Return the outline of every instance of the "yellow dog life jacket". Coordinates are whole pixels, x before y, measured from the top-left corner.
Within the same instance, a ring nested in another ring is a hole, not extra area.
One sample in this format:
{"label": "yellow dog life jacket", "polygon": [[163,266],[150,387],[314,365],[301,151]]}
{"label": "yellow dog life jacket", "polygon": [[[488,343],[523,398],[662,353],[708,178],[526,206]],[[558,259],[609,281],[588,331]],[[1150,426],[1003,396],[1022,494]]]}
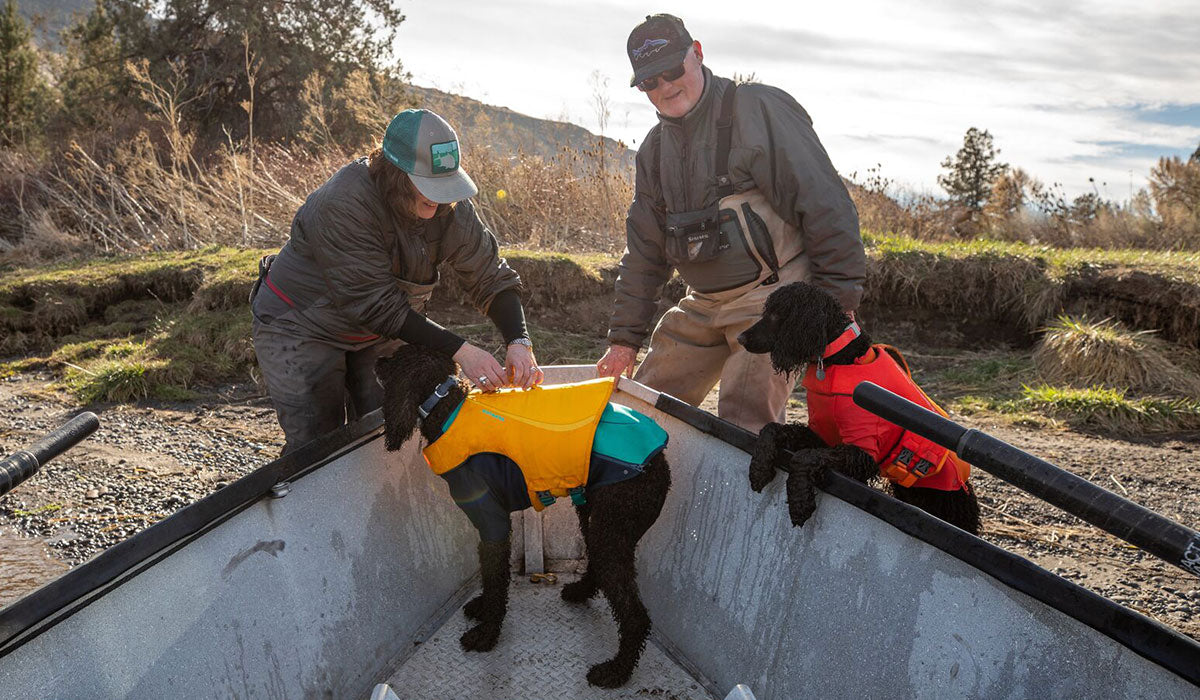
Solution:
{"label": "yellow dog life jacket", "polygon": [[536,494],[547,491],[554,496],[567,496],[569,490],[587,484],[592,445],[597,426],[615,386],[615,379],[606,378],[577,383],[536,387],[529,390],[507,389],[492,393],[471,392],[464,401],[446,432],[422,451],[433,473],[441,475],[479,453],[497,453],[506,456],[518,465],[524,476],[533,507],[540,512],[545,506]]}

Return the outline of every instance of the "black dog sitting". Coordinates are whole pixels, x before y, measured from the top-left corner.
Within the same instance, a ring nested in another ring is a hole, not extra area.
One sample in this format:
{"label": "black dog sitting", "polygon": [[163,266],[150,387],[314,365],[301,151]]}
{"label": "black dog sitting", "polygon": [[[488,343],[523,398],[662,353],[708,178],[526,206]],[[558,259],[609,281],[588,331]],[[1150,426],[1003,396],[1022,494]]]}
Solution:
{"label": "black dog sitting", "polygon": [[[447,356],[410,344],[378,362],[376,372],[384,388],[385,447],[397,451],[418,427],[429,446],[424,450],[431,467],[449,483],[452,495],[480,532],[479,556],[483,591],[463,608],[467,617],[479,622],[459,638],[466,651],[489,651],[497,643],[507,606],[509,575],[509,513],[532,506],[539,510],[559,495],[572,496],[589,560],[581,579],[562,588],[562,600],[581,604],[603,591],[619,628],[619,649],[615,657],[592,667],[586,676],[590,684],[614,688],[627,682],[644,648],[652,624],[637,590],[635,563],[636,545],[659,515],[670,485],[669,467],[663,453],[667,434],[646,416],[606,401],[613,388],[610,380],[582,384],[588,400],[560,389],[503,390],[494,394],[471,393],[469,384],[458,376],[458,365]],[[589,430],[582,454],[563,452],[582,459],[581,465],[558,460],[554,441],[587,401],[595,403],[591,425],[575,430]],[[523,417],[488,402],[498,398],[507,408],[519,404],[557,421],[559,430],[530,438],[519,436]],[[544,477],[538,460],[549,461],[553,475]]]}
{"label": "black dog sitting", "polygon": [[794,525],[802,525],[815,509],[814,486],[822,484],[831,468],[864,483],[877,474],[887,477],[894,496],[975,535],[980,530],[979,507],[974,489],[968,481],[969,466],[951,452],[858,408],[848,396],[859,381],[869,380],[939,412],[938,407],[913,384],[905,359],[892,347],[872,344],[870,337],[859,329],[831,295],[811,284],[800,282],[784,285],[769,296],[761,319],[737,338],[750,353],[769,353],[775,371],[791,373],[807,365],[805,380],[810,425],[769,424],[762,429],[750,465],[751,489],[759,492],[773,479],[784,450],[793,451],[787,484],[789,514]]}

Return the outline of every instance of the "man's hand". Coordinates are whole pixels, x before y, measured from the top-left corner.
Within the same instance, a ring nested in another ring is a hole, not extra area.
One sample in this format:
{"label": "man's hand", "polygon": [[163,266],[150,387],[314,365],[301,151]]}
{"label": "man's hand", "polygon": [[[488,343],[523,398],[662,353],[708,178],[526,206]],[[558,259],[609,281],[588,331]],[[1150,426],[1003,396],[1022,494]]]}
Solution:
{"label": "man's hand", "polygon": [[598,377],[618,377],[623,373],[627,376],[632,377],[637,354],[636,348],[618,344],[611,344],[605,354],[596,364]]}
{"label": "man's hand", "polygon": [[461,366],[463,372],[476,387],[486,392],[495,391],[506,384],[503,369],[491,354],[465,341],[452,358]]}
{"label": "man's hand", "polygon": [[542,383],[544,379],[544,373],[538,365],[531,347],[517,343],[507,345],[506,359],[505,364],[510,385],[517,388],[528,389]]}

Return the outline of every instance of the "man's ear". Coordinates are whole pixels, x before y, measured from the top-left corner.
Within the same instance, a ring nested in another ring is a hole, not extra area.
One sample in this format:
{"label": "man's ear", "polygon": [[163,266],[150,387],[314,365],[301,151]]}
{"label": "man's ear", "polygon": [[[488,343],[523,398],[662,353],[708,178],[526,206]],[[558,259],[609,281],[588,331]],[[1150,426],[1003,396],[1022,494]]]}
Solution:
{"label": "man's ear", "polygon": [[693,48],[698,60],[702,64],[703,62],[703,52],[701,44],[698,40],[693,40]]}

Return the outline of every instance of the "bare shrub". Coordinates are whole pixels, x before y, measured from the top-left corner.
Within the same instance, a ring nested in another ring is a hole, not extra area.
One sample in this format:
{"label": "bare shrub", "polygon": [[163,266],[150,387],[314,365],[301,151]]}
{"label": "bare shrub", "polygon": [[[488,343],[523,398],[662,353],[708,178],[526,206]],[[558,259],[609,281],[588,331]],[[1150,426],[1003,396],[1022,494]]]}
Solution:
{"label": "bare shrub", "polygon": [[927,193],[919,193],[901,188],[896,188],[893,181],[882,174],[881,165],[877,164],[865,172],[860,181],[857,171],[851,173],[848,179],[848,190],[858,210],[861,227],[866,230],[907,234],[924,240],[945,240],[954,236],[956,210],[954,206]]}
{"label": "bare shrub", "polygon": [[582,151],[562,148],[555,157],[549,159],[523,153],[505,156],[488,147],[474,149],[463,163],[479,186],[477,207],[484,221],[504,243],[556,251],[583,251],[617,252],[624,246],[624,208],[633,198],[632,173],[618,168],[610,161],[605,165],[600,156],[601,145]]}

